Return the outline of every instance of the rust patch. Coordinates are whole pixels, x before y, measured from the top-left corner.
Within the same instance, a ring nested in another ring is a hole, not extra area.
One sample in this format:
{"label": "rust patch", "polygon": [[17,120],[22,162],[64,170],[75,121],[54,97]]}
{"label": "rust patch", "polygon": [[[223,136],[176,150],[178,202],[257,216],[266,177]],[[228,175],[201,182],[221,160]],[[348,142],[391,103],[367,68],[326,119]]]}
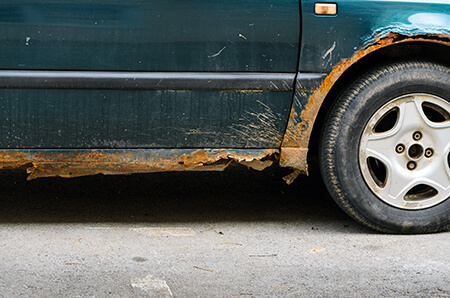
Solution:
{"label": "rust patch", "polygon": [[221,171],[234,162],[243,164],[250,168],[262,170],[270,166],[279,157],[279,149],[255,150],[227,150],[223,149],[211,150],[162,150],[92,150],[74,151],[63,150],[59,151],[9,150],[0,151],[0,169],[26,169],[29,175],[28,180],[40,177],[75,177],[99,174],[126,174],[173,171]]}
{"label": "rust patch", "polygon": [[293,168],[298,169],[302,172],[306,173],[308,168],[307,160],[303,157],[308,155],[308,148],[282,148],[280,159],[280,164],[281,164],[285,167],[289,167]]}
{"label": "rust patch", "polygon": [[[424,41],[438,43],[450,46],[450,34],[435,34],[411,36],[394,32],[390,32],[382,36],[377,36],[374,42],[357,52],[352,58],[344,59],[334,67],[330,73],[324,80],[320,88],[315,91],[302,111],[300,115],[292,108],[286,132],[283,141],[281,149],[280,166],[289,167],[307,172],[307,157],[310,138],[313,127],[321,106],[327,95],[330,90],[345,71],[362,58],[375,51],[387,46],[414,41]],[[287,151],[292,151],[293,147],[299,149],[298,154],[294,155]]]}
{"label": "rust patch", "polygon": [[282,178],[288,185],[292,184],[297,177],[301,174],[308,174],[308,166],[306,157],[308,152],[308,148],[282,148],[280,159],[280,164],[284,167],[289,167],[294,169],[293,172]]}

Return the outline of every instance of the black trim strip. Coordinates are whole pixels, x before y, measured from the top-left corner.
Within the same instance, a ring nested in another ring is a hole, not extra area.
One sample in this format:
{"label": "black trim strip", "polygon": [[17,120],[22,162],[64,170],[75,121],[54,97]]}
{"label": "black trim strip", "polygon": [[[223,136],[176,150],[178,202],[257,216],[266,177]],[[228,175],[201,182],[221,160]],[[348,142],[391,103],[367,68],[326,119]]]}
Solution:
{"label": "black trim strip", "polygon": [[299,90],[311,90],[318,89],[321,85],[327,74],[323,73],[299,73],[297,77],[296,84],[296,89]]}
{"label": "black trim strip", "polygon": [[105,89],[146,90],[254,90],[281,91],[293,91],[295,74],[285,73],[219,73],[197,72],[111,72],[89,71],[28,71],[4,70],[0,72],[0,88],[57,89]]}

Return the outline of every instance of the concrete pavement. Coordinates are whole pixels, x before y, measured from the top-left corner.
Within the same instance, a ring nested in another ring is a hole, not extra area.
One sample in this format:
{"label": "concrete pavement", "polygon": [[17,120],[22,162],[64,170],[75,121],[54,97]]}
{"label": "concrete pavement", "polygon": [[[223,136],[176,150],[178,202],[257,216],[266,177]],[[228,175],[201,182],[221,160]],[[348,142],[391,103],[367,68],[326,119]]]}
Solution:
{"label": "concrete pavement", "polygon": [[9,297],[247,297],[333,297],[337,296],[374,297],[450,297],[450,233],[426,235],[383,235],[364,228],[349,218],[334,204],[316,175],[299,178],[293,186],[285,186],[281,180],[282,170],[270,170],[262,173],[236,168],[224,173],[171,173],[125,176],[98,176],[73,179],[49,178],[26,182],[23,174],[2,174],[0,178],[1,193],[0,226],[0,297]]}

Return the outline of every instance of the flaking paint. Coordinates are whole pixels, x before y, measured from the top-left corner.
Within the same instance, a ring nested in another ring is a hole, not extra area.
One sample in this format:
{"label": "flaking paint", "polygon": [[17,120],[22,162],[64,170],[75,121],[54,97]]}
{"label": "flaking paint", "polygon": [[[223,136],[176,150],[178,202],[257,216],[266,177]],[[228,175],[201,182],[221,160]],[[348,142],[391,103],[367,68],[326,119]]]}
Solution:
{"label": "flaking paint", "polygon": [[173,150],[165,149],[156,149],[152,150],[50,150],[46,151],[34,150],[0,150],[0,169],[27,169],[28,179],[57,176],[62,177],[75,177],[99,174],[126,174],[173,171],[221,171],[233,163],[239,163],[257,170],[262,170],[273,164],[278,158],[279,149],[253,150],[239,150],[211,149],[199,150],[177,149]]}
{"label": "flaking paint", "polygon": [[[297,90],[294,97],[294,101],[287,127],[282,144],[280,159],[280,166],[290,167],[304,173],[308,173],[308,165],[307,160],[310,137],[319,111],[328,93],[341,76],[347,70],[354,64],[364,57],[380,49],[391,45],[403,43],[420,41],[438,43],[450,46],[450,33],[406,35],[404,29],[397,32],[382,30],[376,30],[374,36],[368,38],[364,43],[368,45],[359,51],[349,59],[344,59],[334,67],[330,73],[325,79],[320,87],[316,90],[308,98],[308,91],[304,90]],[[301,103],[306,97],[308,99],[306,104]]]}

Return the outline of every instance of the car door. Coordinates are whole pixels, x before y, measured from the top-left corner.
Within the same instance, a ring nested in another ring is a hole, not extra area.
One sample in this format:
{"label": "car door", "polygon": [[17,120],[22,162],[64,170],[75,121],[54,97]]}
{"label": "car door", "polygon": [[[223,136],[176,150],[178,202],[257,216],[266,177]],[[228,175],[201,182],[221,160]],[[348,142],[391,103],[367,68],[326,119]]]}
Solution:
{"label": "car door", "polygon": [[297,70],[300,26],[298,0],[271,1],[267,0],[103,0],[16,0],[1,2],[0,8],[0,126],[3,132],[0,137],[3,148],[225,148],[266,148],[279,146],[285,129],[293,94],[293,81]]}

